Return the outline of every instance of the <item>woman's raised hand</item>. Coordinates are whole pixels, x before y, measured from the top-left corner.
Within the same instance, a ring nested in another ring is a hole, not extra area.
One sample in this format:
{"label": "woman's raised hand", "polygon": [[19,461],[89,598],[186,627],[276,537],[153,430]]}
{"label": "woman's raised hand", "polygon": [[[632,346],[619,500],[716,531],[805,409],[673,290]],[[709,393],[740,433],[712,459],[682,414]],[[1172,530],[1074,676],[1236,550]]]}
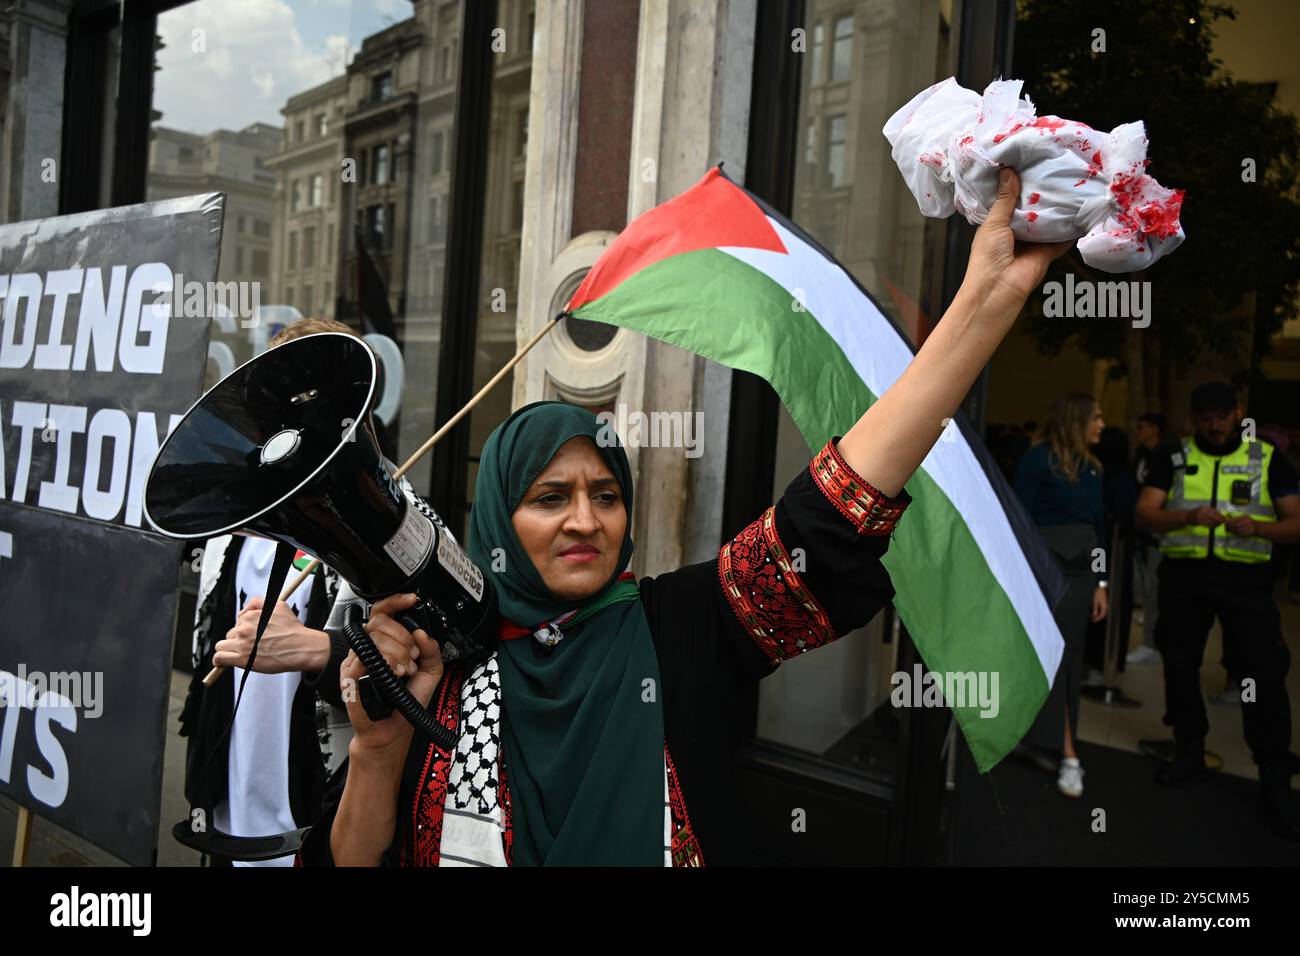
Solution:
{"label": "woman's raised hand", "polygon": [[[417,603],[418,599],[413,593],[388,596],[372,606],[369,621],[363,626],[397,677],[409,677],[406,689],[426,707],[442,675],[443,665],[440,648],[422,629],[412,632],[393,618]],[[360,702],[355,682],[367,672],[354,652],[350,652],[340,669],[341,692],[356,734],[352,745],[376,756],[387,756],[398,760],[403,759],[413,728],[397,711],[381,721],[371,721]]]}
{"label": "woman's raised hand", "polygon": [[1071,241],[1052,243],[1031,243],[1017,240],[1011,228],[1011,220],[1020,194],[1020,179],[1014,170],[1005,167],[1000,173],[997,197],[987,217],[977,231],[973,241],[963,285],[986,314],[1004,316],[1012,322],[1028,298],[1041,283],[1050,263],[1074,245]]}

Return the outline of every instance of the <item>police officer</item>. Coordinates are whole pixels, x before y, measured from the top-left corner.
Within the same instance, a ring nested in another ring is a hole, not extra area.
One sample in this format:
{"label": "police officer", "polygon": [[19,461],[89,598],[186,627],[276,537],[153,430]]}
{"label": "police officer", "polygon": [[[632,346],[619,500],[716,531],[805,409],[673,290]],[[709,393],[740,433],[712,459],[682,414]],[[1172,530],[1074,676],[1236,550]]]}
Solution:
{"label": "police officer", "polygon": [[1138,525],[1161,536],[1156,644],[1163,657],[1166,697],[1165,723],[1174,729],[1176,758],[1156,776],[1166,786],[1184,786],[1204,774],[1204,738],[1209,728],[1198,676],[1206,642],[1216,615],[1225,631],[1238,635],[1243,647],[1232,656],[1240,658],[1244,735],[1259,768],[1260,788],[1257,810],[1280,835],[1300,841],[1300,826],[1290,808],[1290,705],[1284,682],[1290,661],[1273,595],[1269,561],[1273,543],[1300,540],[1300,480],[1290,462],[1270,445],[1244,432],[1234,388],[1224,382],[1198,385],[1191,397],[1195,436],[1157,456],[1145,479],[1136,513]]}

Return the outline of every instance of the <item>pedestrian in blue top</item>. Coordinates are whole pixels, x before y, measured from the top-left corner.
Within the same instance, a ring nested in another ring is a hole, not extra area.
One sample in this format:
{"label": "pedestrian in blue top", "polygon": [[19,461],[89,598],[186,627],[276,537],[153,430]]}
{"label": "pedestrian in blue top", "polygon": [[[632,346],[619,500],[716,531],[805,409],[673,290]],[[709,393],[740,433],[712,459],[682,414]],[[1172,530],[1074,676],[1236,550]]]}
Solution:
{"label": "pedestrian in blue top", "polygon": [[1057,787],[1065,796],[1081,797],[1083,771],[1074,748],[1088,621],[1100,621],[1108,612],[1101,464],[1089,448],[1099,440],[1104,424],[1100,408],[1091,394],[1071,393],[1058,400],[1033,446],[1020,458],[1013,486],[1062,568],[1068,588],[1053,612],[1066,646],[1050,693],[1026,738],[1031,746],[1050,751],[1061,750]]}

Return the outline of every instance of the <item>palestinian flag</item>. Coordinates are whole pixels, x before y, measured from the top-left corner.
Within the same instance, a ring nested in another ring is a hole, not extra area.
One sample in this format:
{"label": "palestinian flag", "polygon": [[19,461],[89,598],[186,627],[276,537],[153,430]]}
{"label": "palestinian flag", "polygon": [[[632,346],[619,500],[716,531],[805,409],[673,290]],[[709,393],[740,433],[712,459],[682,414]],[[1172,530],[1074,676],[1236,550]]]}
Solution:
{"label": "palestinian flag", "polygon": [[[572,316],[626,327],[770,381],[812,450],[846,431],[899,376],[914,354],[909,344],[873,299],[834,258],[803,231],[724,175],[718,166],[685,193],[637,218],[604,252],[565,308]],[[981,771],[991,768],[1021,739],[1044,702],[1062,654],[1063,642],[1050,610],[1065,586],[1039,535],[969,424],[959,415],[906,486],[914,500],[897,529],[884,562],[895,585],[897,609],[934,677],[968,673],[997,673],[998,710],[985,716],[973,693],[954,711]]]}

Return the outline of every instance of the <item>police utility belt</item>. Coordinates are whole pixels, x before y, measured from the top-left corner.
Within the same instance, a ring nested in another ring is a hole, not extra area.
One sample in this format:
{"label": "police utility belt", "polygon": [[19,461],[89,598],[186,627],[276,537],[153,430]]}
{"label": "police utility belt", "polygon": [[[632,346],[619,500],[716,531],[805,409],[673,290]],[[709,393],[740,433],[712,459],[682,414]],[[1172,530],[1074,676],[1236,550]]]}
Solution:
{"label": "police utility belt", "polygon": [[[1228,518],[1248,516],[1257,522],[1275,522],[1277,518],[1269,492],[1267,477],[1274,446],[1264,441],[1244,441],[1231,453],[1220,456],[1208,455],[1190,439],[1184,442],[1181,454],[1174,454],[1175,476],[1166,507],[1172,510],[1189,510],[1204,506],[1214,508]],[[1211,552],[1219,559],[1247,564],[1268,562],[1271,554],[1271,542],[1261,537],[1242,537],[1230,533],[1225,525],[1215,528],[1202,525],[1189,525],[1161,535],[1160,552],[1171,558],[1207,558]]]}

